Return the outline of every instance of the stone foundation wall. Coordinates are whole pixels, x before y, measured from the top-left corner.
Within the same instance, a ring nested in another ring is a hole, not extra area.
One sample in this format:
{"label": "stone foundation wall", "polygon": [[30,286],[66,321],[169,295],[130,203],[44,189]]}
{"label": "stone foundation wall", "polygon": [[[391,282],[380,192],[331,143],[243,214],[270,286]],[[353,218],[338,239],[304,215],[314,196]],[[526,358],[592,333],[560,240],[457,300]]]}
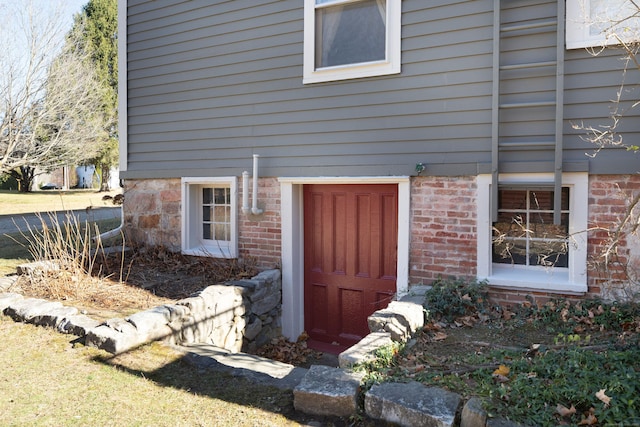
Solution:
{"label": "stone foundation wall", "polygon": [[181,247],[181,179],[147,179],[145,180],[126,180],[124,194],[124,230],[129,242],[152,246],[163,246],[173,251],[179,251]]}

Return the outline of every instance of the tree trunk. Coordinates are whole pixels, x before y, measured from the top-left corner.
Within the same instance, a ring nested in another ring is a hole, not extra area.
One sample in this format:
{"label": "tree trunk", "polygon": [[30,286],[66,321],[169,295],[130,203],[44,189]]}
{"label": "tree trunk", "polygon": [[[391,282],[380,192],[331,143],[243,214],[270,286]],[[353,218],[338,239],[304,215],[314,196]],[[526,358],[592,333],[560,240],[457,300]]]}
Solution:
{"label": "tree trunk", "polygon": [[18,191],[24,193],[30,192],[32,189],[33,181],[35,177],[35,168],[28,166],[22,166],[18,168],[11,171],[10,174],[17,181],[18,187]]}
{"label": "tree trunk", "polygon": [[102,164],[101,167],[101,179],[100,192],[106,191],[110,191],[111,189],[109,184],[110,178],[110,168],[107,164]]}

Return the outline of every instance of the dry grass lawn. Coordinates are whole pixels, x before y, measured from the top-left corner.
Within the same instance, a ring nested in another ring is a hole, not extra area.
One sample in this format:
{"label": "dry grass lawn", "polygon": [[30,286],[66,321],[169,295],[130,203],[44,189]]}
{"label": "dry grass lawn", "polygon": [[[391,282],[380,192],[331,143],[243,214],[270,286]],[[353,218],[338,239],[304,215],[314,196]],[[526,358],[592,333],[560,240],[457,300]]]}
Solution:
{"label": "dry grass lawn", "polygon": [[0,315],[0,358],[2,365],[0,372],[0,417],[2,425],[19,426],[293,426],[305,421],[293,411],[291,393],[253,384],[217,372],[200,370],[182,360],[181,354],[159,344],[154,344],[117,357],[94,349],[72,344],[73,337],[60,334],[48,329],[14,322],[6,317]]}
{"label": "dry grass lawn", "polygon": [[108,201],[103,201],[102,198],[106,195],[112,196],[123,193],[120,189],[109,192],[98,192],[95,190],[75,190],[63,191],[59,190],[39,191],[28,193],[21,193],[13,191],[0,190],[0,215],[12,215],[39,212],[49,212],[85,209],[90,206],[97,207],[114,206]]}

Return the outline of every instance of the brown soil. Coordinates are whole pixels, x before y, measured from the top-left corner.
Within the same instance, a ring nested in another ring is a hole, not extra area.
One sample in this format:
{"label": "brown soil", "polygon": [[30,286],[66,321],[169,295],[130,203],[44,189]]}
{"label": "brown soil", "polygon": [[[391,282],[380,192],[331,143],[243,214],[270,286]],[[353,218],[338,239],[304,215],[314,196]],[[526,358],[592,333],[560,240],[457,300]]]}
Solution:
{"label": "brown soil", "polygon": [[190,257],[170,252],[162,248],[141,248],[135,250],[117,251],[99,256],[94,263],[92,277],[83,274],[73,267],[56,271],[50,271],[43,275],[23,276],[9,289],[28,296],[62,301],[65,305],[72,306],[99,320],[104,320],[115,317],[124,317],[138,311],[173,302],[187,297],[213,284],[233,279],[252,277],[257,271],[252,263],[241,264],[234,260],[225,260],[197,257]]}

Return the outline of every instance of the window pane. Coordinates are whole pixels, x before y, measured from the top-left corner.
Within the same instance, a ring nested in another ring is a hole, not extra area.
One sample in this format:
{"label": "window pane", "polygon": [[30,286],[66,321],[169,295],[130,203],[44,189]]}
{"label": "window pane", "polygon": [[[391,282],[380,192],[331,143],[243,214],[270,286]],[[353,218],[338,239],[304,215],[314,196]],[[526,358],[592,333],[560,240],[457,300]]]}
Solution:
{"label": "window pane", "polygon": [[629,32],[637,34],[638,29],[640,26],[640,18],[637,14],[638,10],[631,0],[590,0],[589,5],[589,17],[590,19],[589,32],[592,37],[600,34],[615,33],[624,38],[625,34]]}
{"label": "window pane", "polygon": [[209,204],[213,203],[213,189],[211,188],[203,188],[203,203],[205,204]]}
{"label": "window pane", "polygon": [[218,222],[226,222],[228,221],[228,217],[226,214],[227,207],[223,206],[216,206],[215,209],[215,221]]}
{"label": "window pane", "polygon": [[558,267],[568,267],[568,251],[567,238],[569,227],[569,216],[567,212],[569,205],[569,188],[562,188],[562,207],[564,211],[561,215],[561,224],[555,226],[553,218],[554,191],[537,189],[521,189],[499,189],[499,204],[498,221],[493,224],[493,263],[508,263],[535,266]]}
{"label": "window pane", "polygon": [[533,210],[553,210],[554,192],[552,191],[530,191],[530,208]]}
{"label": "window pane", "polygon": [[524,237],[527,233],[526,222],[521,214],[500,213],[498,217],[498,222],[493,224],[494,228],[493,232],[495,238],[499,236],[514,237]]}
{"label": "window pane", "polygon": [[211,224],[206,223],[204,224],[203,225],[203,239],[208,240],[212,240],[213,238],[211,227]]}
{"label": "window pane", "polygon": [[227,241],[231,239],[229,239],[230,233],[230,229],[228,224],[216,224],[215,227],[215,240]]}
{"label": "window pane", "polygon": [[530,250],[531,254],[530,264],[551,267],[568,267],[568,258],[569,258],[567,245],[565,241],[532,241]]}
{"label": "window pane", "polygon": [[386,59],[386,2],[380,2],[376,0],[364,0],[346,5],[330,6],[316,10],[316,68],[368,62]]}
{"label": "window pane", "polygon": [[526,201],[526,196],[527,192],[524,190],[499,190],[499,199],[500,209],[509,210],[525,210],[527,206]]}
{"label": "window pane", "polygon": [[526,265],[527,260],[526,241],[520,240],[504,240],[493,244],[493,254],[492,258],[494,263],[509,264],[515,264]]}
{"label": "window pane", "polygon": [[225,188],[215,188],[215,204],[219,205],[227,203],[227,189]]}
{"label": "window pane", "polygon": [[203,206],[203,221],[212,221],[213,219],[211,216],[211,207],[209,206]]}
{"label": "window pane", "polygon": [[[563,189],[562,187],[561,207],[562,210],[569,210],[569,188],[565,187]],[[566,222],[568,225],[568,215],[567,218],[567,222]]]}

